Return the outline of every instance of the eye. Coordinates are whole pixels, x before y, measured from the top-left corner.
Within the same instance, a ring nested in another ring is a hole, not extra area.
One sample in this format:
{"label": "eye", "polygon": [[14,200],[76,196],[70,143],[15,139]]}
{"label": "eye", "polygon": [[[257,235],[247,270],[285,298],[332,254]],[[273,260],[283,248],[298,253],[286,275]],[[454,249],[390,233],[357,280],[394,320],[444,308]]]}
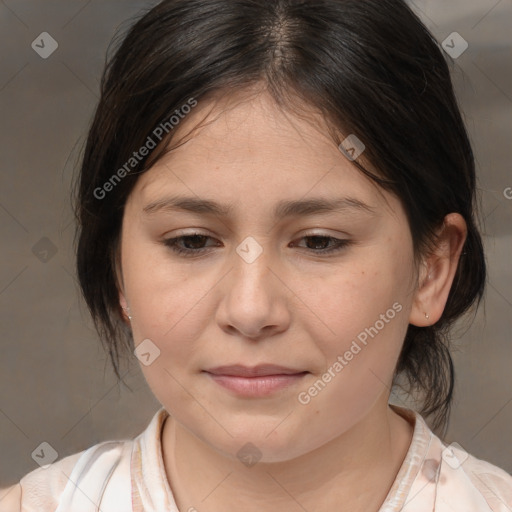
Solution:
{"label": "eye", "polygon": [[[208,248],[201,247],[197,247],[202,245],[205,241],[212,237],[198,233],[192,233],[194,234],[184,235],[177,237],[164,240],[164,244],[177,254],[188,256],[197,255],[204,252]],[[180,242],[182,242],[187,246],[192,246],[192,248],[188,247],[184,248],[180,246]]]}
{"label": "eye", "polygon": [[[184,235],[164,240],[163,243],[174,252],[180,255],[186,256],[199,256],[210,249],[204,245],[208,239],[213,239],[212,237],[199,233],[192,233],[194,234]],[[314,253],[321,254],[326,254],[340,251],[349,245],[352,241],[345,239],[340,239],[325,235],[312,234],[304,236],[299,240],[308,240],[306,249]],[[310,248],[311,245],[317,248]]]}
{"label": "eye", "polygon": [[[336,252],[340,251],[349,245],[350,245],[351,241],[346,239],[339,239],[331,236],[323,235],[312,234],[304,236],[301,240],[310,240],[311,243],[305,245],[321,246],[320,250],[316,250],[306,247],[314,252],[322,254]],[[334,244],[329,247],[325,248],[330,243]]]}

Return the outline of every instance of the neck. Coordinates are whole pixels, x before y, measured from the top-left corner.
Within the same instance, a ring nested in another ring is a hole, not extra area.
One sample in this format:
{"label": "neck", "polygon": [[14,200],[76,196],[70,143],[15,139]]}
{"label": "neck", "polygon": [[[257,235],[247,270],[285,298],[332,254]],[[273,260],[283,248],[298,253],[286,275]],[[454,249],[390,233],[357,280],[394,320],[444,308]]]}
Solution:
{"label": "neck", "polygon": [[318,510],[341,509],[356,512],[377,512],[384,501],[396,477],[411,442],[413,429],[412,425],[386,405],[382,407],[375,408],[350,430],[313,451],[288,461],[275,463],[258,463],[251,467],[247,467],[213,449],[169,416],[163,428],[162,443],[166,472],[178,508],[183,511],[211,512],[221,510],[227,512],[243,510],[248,512],[266,510]]}

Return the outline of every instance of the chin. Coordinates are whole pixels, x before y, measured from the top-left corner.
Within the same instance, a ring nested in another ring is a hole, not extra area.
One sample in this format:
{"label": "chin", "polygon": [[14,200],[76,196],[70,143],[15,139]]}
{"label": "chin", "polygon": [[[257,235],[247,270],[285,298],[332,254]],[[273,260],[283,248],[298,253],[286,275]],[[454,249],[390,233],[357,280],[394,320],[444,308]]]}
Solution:
{"label": "chin", "polygon": [[[283,420],[276,421],[275,419],[271,422],[266,418],[259,423],[254,417],[246,421],[224,426],[233,436],[226,435],[211,437],[211,430],[207,430],[199,436],[216,450],[228,457],[235,458],[241,461],[245,458],[256,460],[261,463],[276,463],[289,461],[306,453],[312,448],[301,445],[308,438],[304,433],[304,429],[299,429],[303,434],[297,435],[283,429],[279,430],[275,428]],[[272,426],[269,429],[269,422]]]}

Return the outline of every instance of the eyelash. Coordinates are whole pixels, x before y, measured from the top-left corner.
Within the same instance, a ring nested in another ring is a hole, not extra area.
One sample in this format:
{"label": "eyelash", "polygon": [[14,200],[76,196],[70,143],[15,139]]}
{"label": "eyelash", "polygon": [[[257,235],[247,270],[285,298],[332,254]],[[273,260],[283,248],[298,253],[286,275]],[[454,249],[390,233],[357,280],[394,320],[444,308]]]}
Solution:
{"label": "eyelash", "polygon": [[[207,238],[213,238],[200,233],[193,233],[195,234],[184,235],[177,237],[166,239],[162,242],[174,252],[185,257],[193,257],[204,253],[209,248],[191,249],[184,249],[178,246],[178,241],[190,238],[200,237]],[[319,249],[321,250],[307,249],[320,254],[329,254],[341,251],[352,243],[350,240],[344,239],[338,239],[334,237],[323,235],[305,235],[301,239],[311,238],[326,239],[335,242],[335,245],[329,249]]]}

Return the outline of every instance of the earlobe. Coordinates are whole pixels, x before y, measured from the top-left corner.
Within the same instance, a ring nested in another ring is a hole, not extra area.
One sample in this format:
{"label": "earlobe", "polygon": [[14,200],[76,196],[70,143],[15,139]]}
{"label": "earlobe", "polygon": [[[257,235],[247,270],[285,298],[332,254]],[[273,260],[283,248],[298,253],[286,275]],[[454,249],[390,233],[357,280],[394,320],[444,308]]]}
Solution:
{"label": "earlobe", "polygon": [[125,296],[124,289],[124,283],[121,275],[121,279],[120,280],[118,275],[119,298],[119,302],[123,310],[124,314],[124,318],[125,322],[129,324],[131,322],[132,318],[129,304]]}
{"label": "earlobe", "polygon": [[460,256],[467,234],[467,227],[464,219],[460,214],[452,213],[445,217],[443,225],[438,235],[436,247],[424,263],[425,269],[419,281],[419,285],[415,293],[413,304],[408,322],[421,328],[435,324],[442,316],[456,272]]}
{"label": "earlobe", "polygon": [[119,293],[119,301],[121,306],[125,311],[128,307],[128,304],[123,292],[121,290]]}
{"label": "earlobe", "polygon": [[117,283],[116,282],[119,292],[119,302],[123,310],[124,314],[124,318],[125,322],[129,324],[132,318],[130,308],[127,300],[125,296],[124,287],[124,280],[119,259],[118,255],[116,258],[115,272]]}
{"label": "earlobe", "polygon": [[128,324],[132,319],[132,317],[129,305],[125,297],[123,292],[119,291],[119,301],[122,308],[124,312],[125,320]]}

